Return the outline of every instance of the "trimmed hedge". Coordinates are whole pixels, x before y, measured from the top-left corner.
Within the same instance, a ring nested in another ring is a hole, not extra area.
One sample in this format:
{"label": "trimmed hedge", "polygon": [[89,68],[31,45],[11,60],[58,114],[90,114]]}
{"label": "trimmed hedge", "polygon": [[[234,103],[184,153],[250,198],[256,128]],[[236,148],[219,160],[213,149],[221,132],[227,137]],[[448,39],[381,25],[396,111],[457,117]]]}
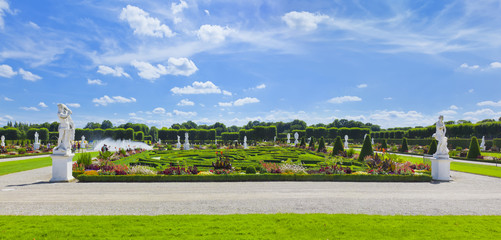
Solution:
{"label": "trimmed hedge", "polygon": [[432,180],[431,175],[424,174],[422,175],[355,175],[351,174],[339,175],[335,174],[331,175],[318,174],[304,175],[276,174],[272,174],[220,175],[208,175],[203,176],[197,175],[177,175],[173,176],[165,175],[111,175],[89,176],[81,174],[76,177],[80,182],[233,182],[256,181],[337,181],[360,182],[427,182]]}
{"label": "trimmed hedge", "polygon": [[467,158],[471,158],[475,159],[479,156],[481,156],[480,149],[478,141],[476,137],[472,137],[471,140],[468,153],[467,156]]}
{"label": "trimmed hedge", "polygon": [[357,159],[361,162],[363,162],[365,157],[368,156],[373,156],[374,154],[372,147],[371,140],[371,139],[370,135],[367,135],[363,143],[363,145],[359,155],[359,159]]}

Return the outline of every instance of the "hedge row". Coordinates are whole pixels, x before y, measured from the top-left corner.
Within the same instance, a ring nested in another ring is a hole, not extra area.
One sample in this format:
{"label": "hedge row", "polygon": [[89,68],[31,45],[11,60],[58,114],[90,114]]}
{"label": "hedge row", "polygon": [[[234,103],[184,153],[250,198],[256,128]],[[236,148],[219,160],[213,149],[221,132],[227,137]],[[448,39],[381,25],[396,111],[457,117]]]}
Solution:
{"label": "hedge row", "polygon": [[[471,139],[448,139],[447,144],[448,142],[448,148],[453,149],[454,149],[459,146],[460,147],[464,149],[469,147]],[[407,139],[408,145],[412,145],[429,146],[432,140],[432,138],[428,138],[426,139]],[[485,140],[485,143],[486,149],[490,149],[493,146],[500,146],[501,148],[501,139],[498,140],[498,145],[495,145],[494,143],[496,139],[494,140]],[[398,145],[402,143],[402,139],[385,139],[387,140],[387,144],[396,144]],[[375,139],[375,143],[382,143],[383,139]]]}
{"label": "hedge row", "polygon": [[158,138],[162,140],[163,142],[164,140],[171,141],[176,141],[177,143],[177,136],[181,137],[180,138],[180,140],[183,144],[185,137],[185,133],[188,132],[189,136],[189,140],[202,140],[200,141],[209,140],[214,140],[216,137],[216,130],[214,129],[207,130],[205,129],[168,129],[164,128],[158,131]]}
{"label": "hedge row", "polygon": [[81,174],[76,177],[81,182],[233,182],[256,181],[338,181],[361,182],[427,182],[432,180],[431,175],[426,174],[420,175],[355,175],[351,174],[341,175],[324,175],[320,174],[304,175],[271,174],[221,175],[210,175],[206,176],[194,175],[178,175],[174,176],[162,175],[155,175],[151,176],[141,175],[112,175],[90,176]]}
{"label": "hedge row", "polygon": [[[481,139],[483,135],[484,136],[489,139],[501,137],[501,122],[491,122],[474,124],[470,123],[458,124],[446,125],[447,131],[447,136],[450,138],[470,138],[474,136]],[[412,128],[406,131],[402,130],[382,131],[374,132],[370,133],[373,138],[395,138],[399,139],[404,137],[409,138],[428,138],[432,136],[436,131],[436,127],[433,125],[428,127],[416,128]]]}

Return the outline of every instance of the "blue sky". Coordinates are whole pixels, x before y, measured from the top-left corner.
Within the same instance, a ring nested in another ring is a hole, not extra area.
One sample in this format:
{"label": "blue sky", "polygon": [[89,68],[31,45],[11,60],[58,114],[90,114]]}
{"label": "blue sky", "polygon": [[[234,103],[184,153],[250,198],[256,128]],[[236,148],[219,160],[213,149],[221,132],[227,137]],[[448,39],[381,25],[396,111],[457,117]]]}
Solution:
{"label": "blue sky", "polygon": [[185,0],[163,1],[116,1],[0,0],[0,125],[13,121],[37,123],[57,120],[57,103],[65,103],[74,111],[73,118],[79,128],[90,122],[100,122],[109,118],[115,125],[130,122],[145,123],[151,126],[168,127],[172,124],[192,120],[199,124],[212,124],[217,121],[230,125],[243,125],[250,121],[289,121],[300,118],[310,124],[331,122],[338,117],[380,124],[383,128],[433,124],[441,113],[446,121],[464,119],[474,121],[501,117],[501,1],[252,1]]}

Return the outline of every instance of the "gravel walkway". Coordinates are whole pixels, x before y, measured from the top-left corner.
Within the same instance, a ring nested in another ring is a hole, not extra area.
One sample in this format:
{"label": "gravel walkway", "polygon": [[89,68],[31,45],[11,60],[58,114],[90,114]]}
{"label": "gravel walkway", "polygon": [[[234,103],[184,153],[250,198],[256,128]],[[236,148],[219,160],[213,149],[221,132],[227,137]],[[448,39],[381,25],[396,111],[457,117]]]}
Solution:
{"label": "gravel walkway", "polygon": [[51,168],[47,167],[23,172],[0,176],[0,215],[149,215],[172,214],[235,214],[258,213],[344,213],[398,215],[501,215],[501,179],[457,172],[453,172],[454,182],[427,183],[371,183],[349,182],[262,182],[218,183],[47,183],[51,176]]}

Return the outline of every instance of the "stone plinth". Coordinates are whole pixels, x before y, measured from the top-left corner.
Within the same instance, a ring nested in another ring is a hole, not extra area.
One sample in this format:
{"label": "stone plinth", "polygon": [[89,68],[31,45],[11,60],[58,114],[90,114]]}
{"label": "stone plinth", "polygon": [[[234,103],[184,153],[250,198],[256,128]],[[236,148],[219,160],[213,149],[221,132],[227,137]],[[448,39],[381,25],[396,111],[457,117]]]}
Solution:
{"label": "stone plinth", "polygon": [[59,155],[53,154],[52,156],[51,154],[52,162],[52,177],[49,182],[68,182],[74,180],[74,179],[72,175],[72,161],[74,154],[63,155]]}
{"label": "stone plinth", "polygon": [[34,150],[39,150],[40,148],[40,143],[34,143]]}
{"label": "stone plinth", "polygon": [[450,162],[453,160],[448,157],[446,158],[439,158],[433,157],[428,159],[430,159],[432,163],[431,168],[432,179],[434,180],[443,181],[449,181],[451,180],[450,175]]}

